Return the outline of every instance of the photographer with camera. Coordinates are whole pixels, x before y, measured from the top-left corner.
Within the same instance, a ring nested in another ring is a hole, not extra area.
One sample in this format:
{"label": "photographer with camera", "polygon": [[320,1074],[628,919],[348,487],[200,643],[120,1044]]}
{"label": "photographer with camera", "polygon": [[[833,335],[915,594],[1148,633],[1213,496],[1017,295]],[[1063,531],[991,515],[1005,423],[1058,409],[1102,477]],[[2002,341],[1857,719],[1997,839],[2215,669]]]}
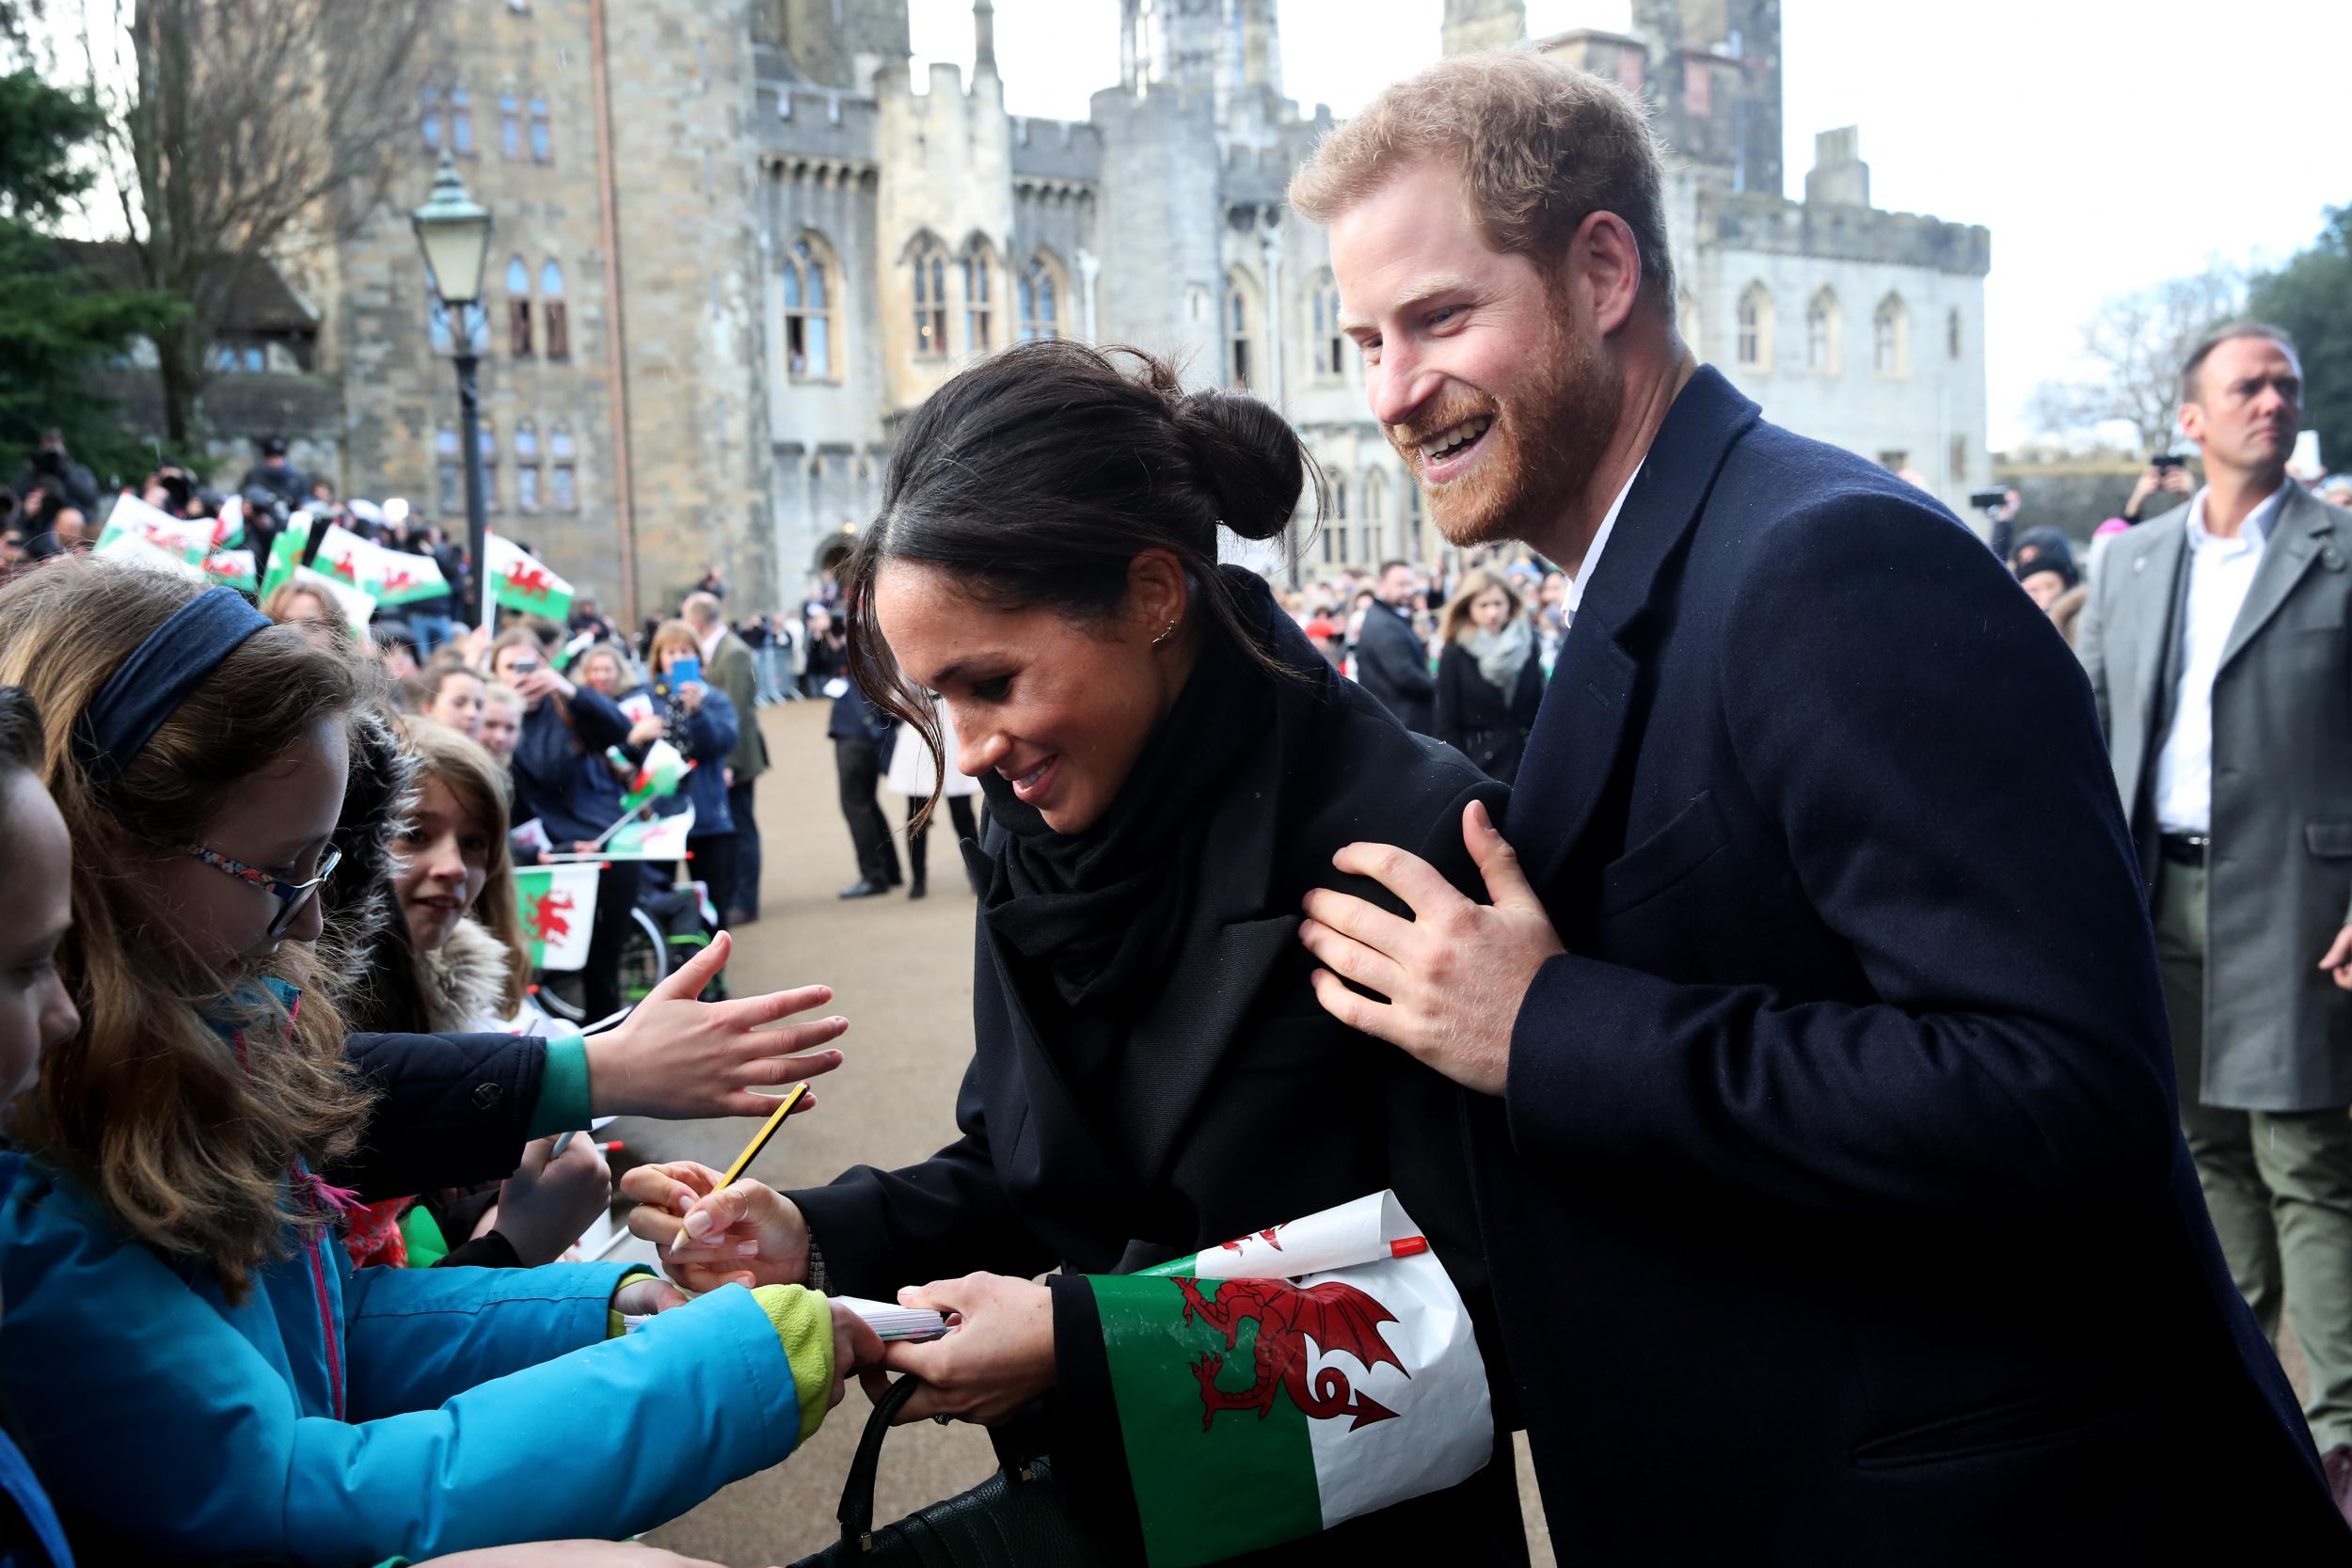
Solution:
{"label": "photographer with camera", "polygon": [[239,482],[239,491],[246,495],[251,505],[251,493],[258,490],[267,491],[275,499],[275,509],[280,518],[309,503],[310,487],[308,478],[289,462],[287,442],[281,437],[269,437],[262,443],[262,461],[249,468]]}
{"label": "photographer with camera", "polygon": [[99,484],[88,467],[72,460],[60,429],[52,426],[41,433],[36,448],[17,477],[13,489],[20,497],[28,496],[37,487],[52,499],[52,514],[40,522],[44,530],[53,524],[55,508],[72,507],[87,516],[97,510],[100,499]]}
{"label": "photographer with camera", "polygon": [[[2121,514],[2127,523],[2136,526],[2142,521],[2150,499],[2159,497],[2186,499],[2194,495],[2197,486],[2182,456],[2169,452],[2158,452],[2153,456],[2137,480]],[[2177,503],[2168,499],[2163,505],[2166,510]]]}

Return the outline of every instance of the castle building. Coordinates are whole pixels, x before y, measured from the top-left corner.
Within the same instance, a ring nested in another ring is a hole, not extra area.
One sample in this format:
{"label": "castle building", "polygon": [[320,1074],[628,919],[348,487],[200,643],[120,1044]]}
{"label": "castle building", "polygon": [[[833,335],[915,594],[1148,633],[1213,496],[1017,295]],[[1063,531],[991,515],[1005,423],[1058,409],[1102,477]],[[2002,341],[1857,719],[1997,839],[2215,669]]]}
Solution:
{"label": "castle building", "polygon": [[[1181,360],[1190,379],[1248,388],[1283,409],[1330,477],[1327,521],[1294,544],[1301,572],[1438,554],[1414,485],[1367,411],[1360,362],[1343,334],[1323,234],[1286,207],[1288,178],[1333,120],[1282,95],[1278,0],[1120,0],[1120,71],[1075,122],[1008,115],[989,0],[975,4],[975,66],[913,73],[904,0],[512,0],[448,12],[457,73],[426,93],[413,188],[304,280],[345,384],[346,468],[459,521],[455,391],[445,356],[463,332],[481,347],[494,525],[612,607],[660,612],[709,563],[725,567],[747,607],[788,601],[874,512],[895,433],[908,412],[975,356],[1041,336],[1134,344]],[[1781,422],[1915,474],[1950,504],[1988,478],[1982,364],[1986,230],[1873,209],[1853,129],[1823,134],[1802,201],[1783,193],[1778,0],[1636,0],[1630,34],[1571,31],[1535,46],[1646,95],[1676,158],[1668,193],[1683,334]],[[483,312],[461,324],[434,307],[404,219],[446,148],[499,221]],[[1447,0],[1441,42],[1449,53],[1508,45],[1524,37],[1521,0]]]}

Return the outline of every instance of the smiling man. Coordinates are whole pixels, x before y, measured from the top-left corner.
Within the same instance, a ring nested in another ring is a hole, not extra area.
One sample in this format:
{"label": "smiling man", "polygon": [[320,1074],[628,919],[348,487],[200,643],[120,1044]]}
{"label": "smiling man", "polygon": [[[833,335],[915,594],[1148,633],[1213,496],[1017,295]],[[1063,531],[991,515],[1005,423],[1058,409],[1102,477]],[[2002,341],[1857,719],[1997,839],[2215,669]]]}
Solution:
{"label": "smiling man", "polygon": [[2002,1564],[2135,1561],[2239,1544],[2254,1519],[2277,1556],[2346,1544],[2288,1386],[2223,1267],[2177,1127],[2159,969],[2090,691],[2061,641],[1984,546],[1931,499],[1869,463],[1776,428],[1677,338],[1658,149],[1639,106],[1613,85],[1519,54],[1455,58],[1391,89],[1324,142],[1291,189],[1298,209],[1327,225],[1345,324],[1363,352],[1371,404],[1453,544],[1523,540],[1570,571],[1578,604],[1500,836],[1476,810],[1462,824],[1493,901],[1475,905],[1402,848],[1351,845],[1334,869],[1378,879],[1413,909],[1409,922],[1330,890],[1309,894],[1302,929],[1323,1006],[1471,1089],[1473,1179],[1511,1363],[1552,1529],[1580,1561]]}

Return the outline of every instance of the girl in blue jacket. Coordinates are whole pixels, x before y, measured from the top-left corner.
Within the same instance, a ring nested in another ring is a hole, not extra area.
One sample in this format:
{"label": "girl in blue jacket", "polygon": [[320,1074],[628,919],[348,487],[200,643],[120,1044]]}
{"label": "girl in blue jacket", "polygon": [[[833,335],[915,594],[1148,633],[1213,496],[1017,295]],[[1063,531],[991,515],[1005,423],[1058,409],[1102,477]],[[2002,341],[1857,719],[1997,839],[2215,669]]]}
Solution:
{"label": "girl in blue jacket", "polygon": [[[0,683],[27,686],[43,715],[43,778],[72,839],[72,928],[55,960],[79,1018],[12,1109],[0,1173],[0,1284],[9,1318],[0,1385],[83,1556],[103,1559],[230,1558],[350,1565],[548,1538],[624,1536],[680,1513],[725,1483],[782,1460],[818,1425],[851,1364],[880,1356],[868,1330],[810,1291],[723,1290],[690,1303],[653,1276],[611,1263],[506,1271],[349,1269],[332,1230],[343,1196],[311,1171],[349,1148],[366,1106],[342,1061],[340,1024],[310,952],[347,767],[346,731],[365,678],[353,661],[290,627],[272,627],[233,594],[102,562],[62,561],[0,590]],[[666,987],[691,997],[706,977],[689,966]]]}

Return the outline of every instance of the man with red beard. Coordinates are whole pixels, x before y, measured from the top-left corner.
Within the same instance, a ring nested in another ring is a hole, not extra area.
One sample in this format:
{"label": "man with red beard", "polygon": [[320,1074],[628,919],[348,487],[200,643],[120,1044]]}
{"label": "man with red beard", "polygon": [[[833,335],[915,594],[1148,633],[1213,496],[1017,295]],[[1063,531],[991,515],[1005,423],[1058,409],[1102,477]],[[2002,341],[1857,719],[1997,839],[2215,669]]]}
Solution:
{"label": "man with red beard", "polygon": [[1932,499],[1870,463],[1778,429],[1678,340],[1658,148],[1638,103],[1613,85],[1517,53],[1454,58],[1392,88],[1325,141],[1291,187],[1294,205],[1327,227],[1344,327],[1363,352],[1370,402],[1453,544],[1521,540],[1571,573],[1577,610],[1524,757],[1503,838],[1474,806],[1463,825],[1493,901],[1474,905],[1404,848],[1351,845],[1334,871],[1380,882],[1412,917],[1329,889],[1309,895],[1301,929],[1325,1008],[1460,1083],[1496,1302],[1551,1528],[1581,1561],[2022,1564],[2140,1561],[2242,1546],[2253,1521],[2273,1551],[2342,1554],[2347,1539],[2284,1378],[2224,1268],[2178,1128],[2157,958],[2090,689],[2063,642],[1986,548]]}

